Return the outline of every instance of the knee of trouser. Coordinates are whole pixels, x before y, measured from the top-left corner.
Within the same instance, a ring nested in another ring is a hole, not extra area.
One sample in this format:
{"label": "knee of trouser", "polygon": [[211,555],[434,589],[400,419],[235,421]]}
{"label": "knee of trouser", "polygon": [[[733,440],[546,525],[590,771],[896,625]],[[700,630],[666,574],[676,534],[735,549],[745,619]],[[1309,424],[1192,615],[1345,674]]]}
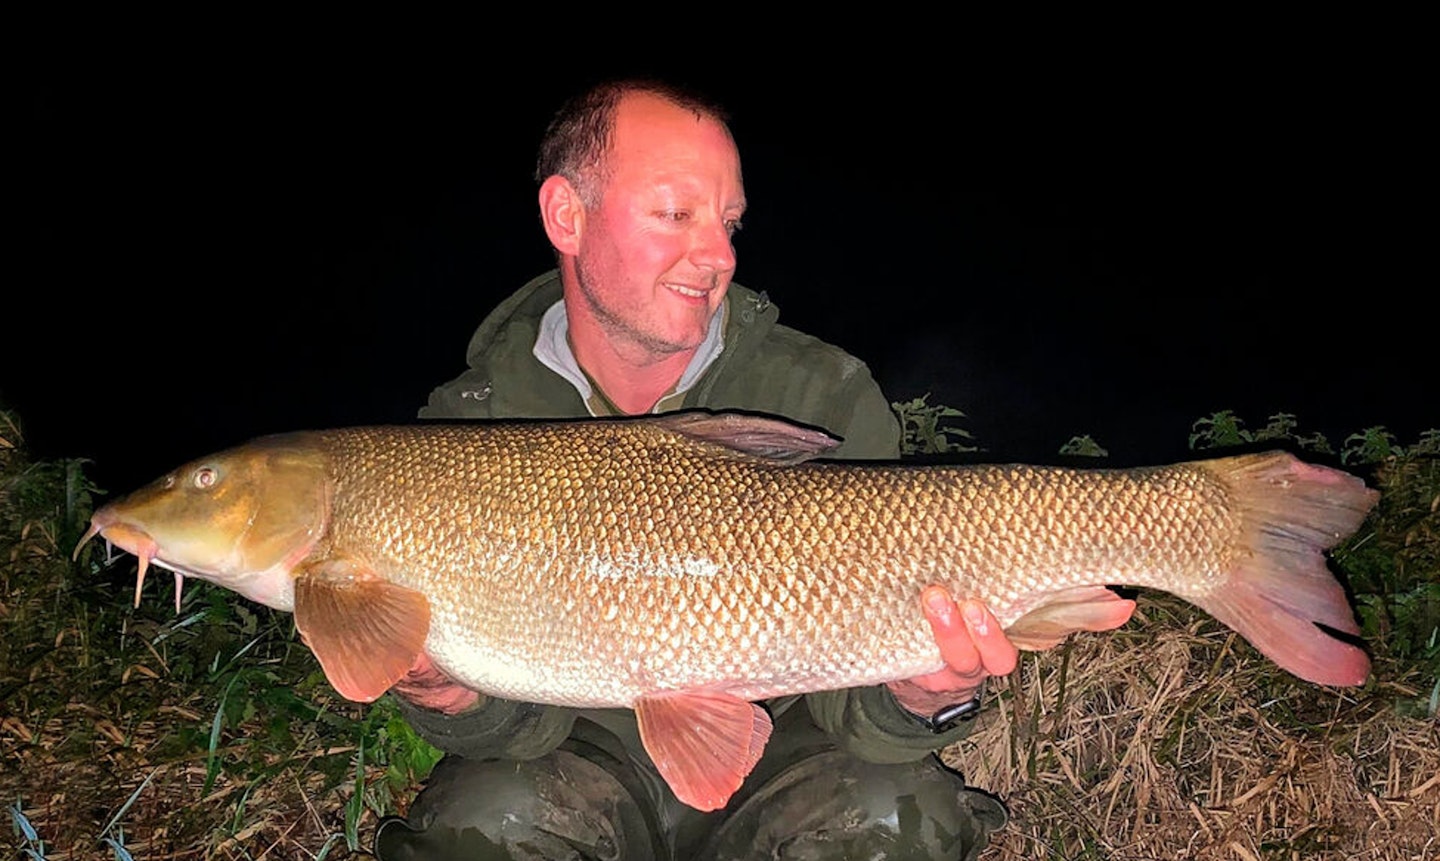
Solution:
{"label": "knee of trouser", "polygon": [[386,819],[377,829],[374,854],[382,861],[435,861],[489,859],[655,859],[654,840],[638,802],[614,776],[601,767],[569,751],[558,750],[542,757],[522,761],[443,759],[412,804],[407,819]]}
{"label": "knee of trouser", "polygon": [[881,859],[953,859],[973,861],[985,847],[990,832],[1005,825],[1005,808],[993,797],[965,787],[960,776],[930,757],[918,762],[898,764],[867,763],[838,750],[828,750],[795,762],[760,787],[720,824],[699,856],[706,861],[733,861],[754,858],[812,861],[861,857]]}

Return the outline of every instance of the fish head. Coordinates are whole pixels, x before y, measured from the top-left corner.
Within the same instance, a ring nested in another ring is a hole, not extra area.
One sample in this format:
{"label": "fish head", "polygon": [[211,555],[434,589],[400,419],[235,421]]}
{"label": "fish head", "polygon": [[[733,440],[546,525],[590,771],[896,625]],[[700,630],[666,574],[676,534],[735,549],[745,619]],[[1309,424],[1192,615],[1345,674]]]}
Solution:
{"label": "fish head", "polygon": [[324,455],[317,447],[304,445],[304,435],[285,435],[261,440],[185,464],[123,498],[101,507],[92,517],[91,525],[75,551],[96,535],[140,558],[136,595],[137,606],[146,568],[152,563],[183,576],[200,577],[270,606],[289,611],[293,604],[292,571],[318,544],[328,523],[332,485]]}

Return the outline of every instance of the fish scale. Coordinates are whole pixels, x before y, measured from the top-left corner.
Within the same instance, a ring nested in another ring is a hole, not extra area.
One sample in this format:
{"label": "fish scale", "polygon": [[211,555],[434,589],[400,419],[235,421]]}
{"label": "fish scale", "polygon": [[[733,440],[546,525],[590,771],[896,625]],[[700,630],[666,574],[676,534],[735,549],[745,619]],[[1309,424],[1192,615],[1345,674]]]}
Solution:
{"label": "fish scale", "polygon": [[[942,582],[955,594],[982,598],[1006,625],[1033,607],[1027,596],[1101,581],[1149,586],[1195,598],[1207,595],[1228,563],[1228,547],[1239,541],[1223,482],[1204,466],[1081,472],[1033,467],[887,467],[823,463],[782,465],[708,445],[677,445],[653,425],[508,425],[489,433],[469,427],[352,430],[318,435],[338,481],[333,546],[366,556],[386,578],[430,596],[434,617],[426,649],[443,669],[469,685],[511,698],[590,706],[624,706],[652,691],[714,686],[748,698],[872,683],[934,671],[942,662],[915,599],[926,582]],[[564,665],[521,679],[558,653],[569,656]]]}

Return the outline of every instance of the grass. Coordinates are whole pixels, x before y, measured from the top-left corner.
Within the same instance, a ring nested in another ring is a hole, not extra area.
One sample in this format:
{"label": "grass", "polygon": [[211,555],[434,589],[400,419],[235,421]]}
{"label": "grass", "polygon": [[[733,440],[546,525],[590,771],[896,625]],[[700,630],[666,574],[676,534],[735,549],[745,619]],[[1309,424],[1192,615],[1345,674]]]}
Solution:
{"label": "grass", "polygon": [[[1339,450],[1351,468],[1368,470],[1383,499],[1363,529],[1333,556],[1355,593],[1367,643],[1375,648],[1375,674],[1365,689],[1343,692],[1301,683],[1277,669],[1227,629],[1178,599],[1146,593],[1134,623],[1110,635],[1075,637],[1055,650],[1025,657],[1016,673],[999,680],[971,738],[943,752],[974,784],[1004,797],[1013,817],[984,859],[1408,859],[1440,857],[1440,733],[1435,716],[1440,699],[1440,433],[1403,446],[1380,427],[1347,438]],[[188,585],[177,615],[168,578],[152,576],[142,606],[132,609],[133,559],[110,565],[92,543],[75,563],[68,558],[100,491],[87,483],[84,462],[35,463],[27,458],[16,417],[0,411],[0,799],[7,807],[13,854],[29,859],[318,859],[357,856],[384,813],[401,812],[438,753],[414,735],[385,700],[367,708],[339,699],[295,635],[291,619],[200,584]],[[1218,413],[1195,424],[1196,450],[1267,441],[1319,452],[1328,441],[1300,433],[1294,417],[1278,416],[1252,434],[1234,414]],[[920,398],[897,407],[915,452],[973,451],[969,434],[945,424],[960,413]],[[1075,437],[1069,452],[1103,459],[1106,451],[1090,437]]]}
{"label": "grass", "polygon": [[[1011,812],[1011,823],[982,857],[988,861],[1028,859],[1216,859],[1308,861],[1355,859],[1394,861],[1440,858],[1440,463],[1440,432],[1430,431],[1407,447],[1378,425],[1346,438],[1339,456],[1352,469],[1367,469],[1382,498],[1359,532],[1332,553],[1332,564],[1354,592],[1364,639],[1374,652],[1373,678],[1359,691],[1309,686],[1282,671],[1228,629],[1177,597],[1143,593],[1134,621],[1110,635],[1075,637],[1050,652],[1024,655],[1018,672],[994,684],[995,697],[970,737],[941,754],[974,784],[1002,796]],[[1323,435],[1299,433],[1296,417],[1280,413],[1255,433],[1228,410],[1197,421],[1190,446],[1200,452],[1262,442],[1320,454],[1336,452]],[[1100,447],[1087,437],[1076,437],[1070,453],[1091,454]]]}
{"label": "grass", "polygon": [[131,607],[134,560],[107,565],[99,546],[88,544],[77,563],[67,557],[86,524],[95,490],[83,480],[83,463],[29,463],[13,416],[0,412],[0,615],[5,621],[0,647],[0,797],[7,801],[18,850],[33,858],[317,858],[330,857],[364,846],[377,814],[396,810],[435,760],[436,751],[416,738],[387,702],[368,709],[341,699],[329,688],[312,656],[295,637],[291,618],[192,582],[176,615],[168,579],[153,576],[139,609]]}
{"label": "grass", "polygon": [[1408,717],[1393,707],[1417,694],[1417,672],[1387,657],[1378,657],[1373,680],[1363,689],[1350,693],[1308,685],[1282,673],[1234,634],[1176,598],[1145,596],[1133,623],[1107,637],[1077,637],[1056,651],[1025,656],[1020,670],[995,685],[997,694],[970,737],[943,754],[973,782],[1005,798],[1013,821],[983,858],[1230,859],[1416,859],[1437,857],[1440,842],[1440,736],[1433,718]]}

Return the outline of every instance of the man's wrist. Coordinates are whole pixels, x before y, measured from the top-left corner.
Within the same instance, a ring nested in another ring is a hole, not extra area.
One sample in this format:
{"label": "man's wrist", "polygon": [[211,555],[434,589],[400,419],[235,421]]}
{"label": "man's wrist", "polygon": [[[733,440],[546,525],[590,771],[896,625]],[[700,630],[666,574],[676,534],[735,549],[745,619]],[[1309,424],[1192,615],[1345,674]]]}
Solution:
{"label": "man's wrist", "polygon": [[959,723],[973,719],[982,705],[985,686],[982,679],[972,698],[942,707],[929,717],[916,715],[917,719],[936,734],[942,734],[955,728]]}

